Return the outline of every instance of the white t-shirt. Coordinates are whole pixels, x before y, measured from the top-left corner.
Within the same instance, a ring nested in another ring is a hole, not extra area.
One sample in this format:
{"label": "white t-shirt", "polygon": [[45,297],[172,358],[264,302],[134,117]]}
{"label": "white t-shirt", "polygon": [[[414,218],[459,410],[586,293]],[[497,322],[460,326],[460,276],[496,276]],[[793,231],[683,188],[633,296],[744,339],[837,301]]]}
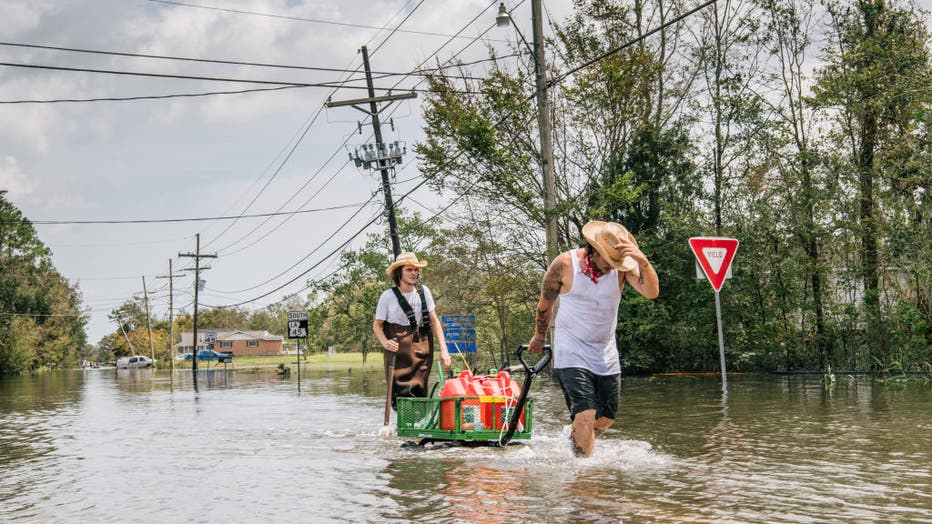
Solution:
{"label": "white t-shirt", "polygon": [[[381,294],[375,312],[375,319],[404,326],[410,325],[408,318],[402,309],[392,289],[388,289]],[[413,309],[418,325],[422,324],[421,315],[421,300],[416,288],[410,292],[402,294]],[[431,292],[427,286],[422,286],[427,306],[428,312],[434,311],[435,306]]]}

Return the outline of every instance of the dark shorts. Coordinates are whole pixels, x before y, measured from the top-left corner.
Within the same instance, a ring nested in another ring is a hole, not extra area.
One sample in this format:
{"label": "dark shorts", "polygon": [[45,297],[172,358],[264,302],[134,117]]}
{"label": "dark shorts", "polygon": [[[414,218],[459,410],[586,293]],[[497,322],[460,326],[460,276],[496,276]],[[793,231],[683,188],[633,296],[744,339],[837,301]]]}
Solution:
{"label": "dark shorts", "polygon": [[572,421],[576,414],[594,408],[596,419],[603,417],[615,420],[616,416],[620,385],[620,374],[601,376],[581,368],[561,368],[553,370],[560,384]]}

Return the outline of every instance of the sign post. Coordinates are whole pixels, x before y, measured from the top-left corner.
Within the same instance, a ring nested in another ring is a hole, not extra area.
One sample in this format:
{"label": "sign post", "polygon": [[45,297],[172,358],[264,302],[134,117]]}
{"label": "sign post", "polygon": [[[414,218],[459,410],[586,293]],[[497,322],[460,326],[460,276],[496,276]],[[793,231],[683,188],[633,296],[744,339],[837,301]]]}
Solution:
{"label": "sign post", "polygon": [[694,237],[689,239],[689,244],[703,272],[713,288],[715,296],[716,313],[723,391],[727,390],[727,380],[722,323],[720,296],[719,293],[726,277],[730,275],[730,266],[733,260],[739,244],[738,239],[717,237]]}
{"label": "sign post", "polygon": [[[288,339],[305,339],[305,348],[308,348],[308,331],[307,310],[288,311]],[[301,354],[300,342],[296,342],[297,351],[296,352],[297,374],[298,391],[300,394],[301,382],[300,374]]]}

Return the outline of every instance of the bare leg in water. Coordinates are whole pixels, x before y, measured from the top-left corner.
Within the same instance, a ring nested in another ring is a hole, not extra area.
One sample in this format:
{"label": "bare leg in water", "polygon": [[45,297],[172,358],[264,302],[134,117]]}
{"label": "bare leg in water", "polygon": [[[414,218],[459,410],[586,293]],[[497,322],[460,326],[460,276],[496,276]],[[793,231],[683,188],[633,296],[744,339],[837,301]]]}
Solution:
{"label": "bare leg in water", "polygon": [[573,420],[571,438],[575,455],[583,458],[590,457],[594,451],[595,439],[603,433],[609,427],[613,424],[614,420],[604,417],[600,417],[597,421],[595,418],[595,409],[589,409],[576,414]]}

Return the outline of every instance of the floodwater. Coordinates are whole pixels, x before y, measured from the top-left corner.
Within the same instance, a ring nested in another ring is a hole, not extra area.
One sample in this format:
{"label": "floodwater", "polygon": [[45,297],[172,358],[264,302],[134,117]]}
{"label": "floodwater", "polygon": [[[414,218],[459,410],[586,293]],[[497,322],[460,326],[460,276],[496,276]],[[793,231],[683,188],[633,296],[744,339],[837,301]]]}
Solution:
{"label": "floodwater", "polygon": [[932,522],[932,383],[919,377],[904,381],[839,376],[835,384],[825,388],[817,377],[731,376],[726,399],[716,377],[624,378],[618,424],[599,441],[593,459],[575,459],[570,451],[565,406],[556,384],[544,375],[534,382],[534,438],[505,448],[401,449],[398,439],[383,431],[384,383],[379,372],[351,373],[346,369],[303,373],[300,394],[295,377],[281,379],[273,371],[201,371],[196,392],[189,371],[176,373],[113,369],[59,372],[0,380],[0,520],[31,522],[666,522]]}

